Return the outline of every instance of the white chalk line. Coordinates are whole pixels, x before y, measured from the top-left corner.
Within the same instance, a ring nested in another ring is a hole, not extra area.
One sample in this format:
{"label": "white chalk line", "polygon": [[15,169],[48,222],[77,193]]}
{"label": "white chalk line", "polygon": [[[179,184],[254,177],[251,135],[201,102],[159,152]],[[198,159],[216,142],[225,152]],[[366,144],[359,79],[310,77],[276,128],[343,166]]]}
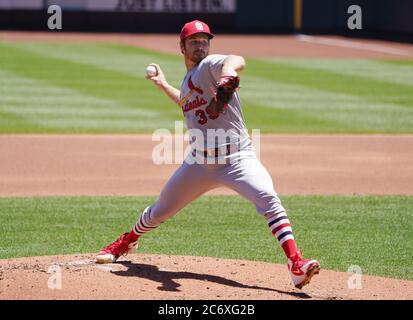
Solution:
{"label": "white chalk line", "polygon": [[364,50],[377,52],[396,55],[405,56],[411,56],[412,54],[407,51],[399,49],[376,45],[366,44],[359,42],[345,40],[331,39],[323,37],[310,36],[302,34],[299,34],[295,37],[300,41],[319,44],[326,45],[342,47],[360,50]]}

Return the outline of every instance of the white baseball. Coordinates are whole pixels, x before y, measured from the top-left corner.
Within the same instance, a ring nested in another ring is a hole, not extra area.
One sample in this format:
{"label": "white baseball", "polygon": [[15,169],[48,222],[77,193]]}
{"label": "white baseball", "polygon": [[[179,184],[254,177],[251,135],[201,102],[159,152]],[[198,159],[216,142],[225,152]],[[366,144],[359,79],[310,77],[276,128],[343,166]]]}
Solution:
{"label": "white baseball", "polygon": [[147,76],[152,77],[157,75],[157,70],[155,66],[150,65],[146,68],[146,72]]}

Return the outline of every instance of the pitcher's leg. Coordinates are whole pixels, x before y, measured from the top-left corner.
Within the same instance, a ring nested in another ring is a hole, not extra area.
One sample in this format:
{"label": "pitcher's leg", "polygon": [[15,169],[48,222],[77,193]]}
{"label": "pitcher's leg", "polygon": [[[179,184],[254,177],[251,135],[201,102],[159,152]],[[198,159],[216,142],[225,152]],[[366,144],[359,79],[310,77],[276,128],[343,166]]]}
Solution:
{"label": "pitcher's leg", "polygon": [[232,189],[250,201],[256,206],[256,210],[266,218],[271,232],[276,237],[288,258],[296,254],[297,250],[290,222],[285,209],[282,204],[274,188],[271,176],[258,159],[254,158],[246,158],[234,163],[220,176],[223,184]]}
{"label": "pitcher's leg", "polygon": [[200,164],[190,164],[184,163],[173,175],[168,181],[161,192],[158,200],[153,205],[149,207],[148,222],[155,224],[159,224],[173,216],[188,204],[203,194],[216,186],[217,184],[212,178],[211,174]]}
{"label": "pitcher's leg", "polygon": [[258,212],[264,215],[268,222],[268,225],[272,233],[278,240],[287,258],[288,268],[293,284],[300,289],[305,285],[309,283],[312,277],[320,271],[320,264],[317,260],[311,259],[302,259],[301,251],[297,252],[296,246],[290,222],[283,206],[274,189],[271,177],[267,171],[262,165],[259,160],[253,159],[243,159],[231,165],[220,176],[224,184],[237,192],[255,204]]}
{"label": "pitcher's leg", "polygon": [[204,193],[211,189],[217,184],[213,179],[211,173],[205,169],[202,165],[196,164],[189,165],[185,161],[172,176],[168,181],[162,191],[158,200],[153,205],[146,208],[143,212],[130,232],[124,233],[116,241],[102,249],[96,257],[97,262],[102,263],[108,263],[115,262],[120,256],[125,255],[132,251],[137,245],[140,236],[157,228],[161,223],[175,215],[181,209]]}
{"label": "pitcher's leg", "polygon": [[128,236],[129,240],[134,241],[143,234],[153,230],[166,220],[172,217],[183,208],[203,194],[213,188],[217,185],[209,171],[199,164],[188,164],[184,162],[171,177],[167,182],[160,194],[159,199],[152,205],[145,209]]}

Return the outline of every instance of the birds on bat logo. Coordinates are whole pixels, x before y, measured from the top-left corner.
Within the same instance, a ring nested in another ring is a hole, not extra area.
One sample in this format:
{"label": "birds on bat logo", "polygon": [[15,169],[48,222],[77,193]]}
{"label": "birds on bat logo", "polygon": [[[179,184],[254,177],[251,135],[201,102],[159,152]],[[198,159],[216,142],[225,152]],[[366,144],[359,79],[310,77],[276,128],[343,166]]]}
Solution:
{"label": "birds on bat logo", "polygon": [[[201,98],[197,95],[195,99],[186,101],[187,102],[183,105],[182,110],[184,113],[189,111],[200,107],[207,104],[207,101],[202,96]],[[190,75],[188,82],[188,88],[190,89],[190,93],[195,92],[199,94],[199,95],[203,95],[204,92],[201,87],[196,86],[193,82]]]}
{"label": "birds on bat logo", "polygon": [[188,88],[192,91],[198,92],[197,93],[202,95],[203,94],[203,90],[199,87],[195,86],[193,82],[192,83],[191,75],[188,80]]}

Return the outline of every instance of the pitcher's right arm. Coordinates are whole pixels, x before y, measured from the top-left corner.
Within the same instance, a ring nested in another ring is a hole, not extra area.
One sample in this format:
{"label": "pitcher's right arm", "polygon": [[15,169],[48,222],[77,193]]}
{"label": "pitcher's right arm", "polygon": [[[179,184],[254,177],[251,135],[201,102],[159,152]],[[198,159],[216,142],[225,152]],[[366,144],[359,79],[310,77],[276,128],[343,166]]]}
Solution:
{"label": "pitcher's right arm", "polygon": [[158,86],[166,95],[178,105],[179,105],[180,99],[180,90],[172,86],[167,82],[164,74],[160,66],[154,63],[149,64],[153,66],[157,69],[157,74],[154,76],[146,76],[147,79],[152,80],[154,84]]}

